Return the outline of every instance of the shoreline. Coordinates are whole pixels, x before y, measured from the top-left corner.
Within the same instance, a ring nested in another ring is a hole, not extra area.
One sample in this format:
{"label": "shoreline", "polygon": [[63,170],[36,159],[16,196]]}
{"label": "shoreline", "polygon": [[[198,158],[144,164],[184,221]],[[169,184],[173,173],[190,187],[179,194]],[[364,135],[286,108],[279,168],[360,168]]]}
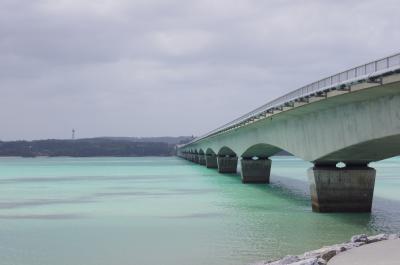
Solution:
{"label": "shoreline", "polygon": [[398,234],[380,234],[372,236],[368,236],[365,234],[359,234],[351,237],[350,241],[333,245],[323,247],[319,249],[309,251],[299,255],[288,255],[282,258],[273,260],[263,261],[257,262],[250,265],[326,265],[334,257],[342,253],[352,249],[371,244],[383,241],[399,239],[400,235]]}

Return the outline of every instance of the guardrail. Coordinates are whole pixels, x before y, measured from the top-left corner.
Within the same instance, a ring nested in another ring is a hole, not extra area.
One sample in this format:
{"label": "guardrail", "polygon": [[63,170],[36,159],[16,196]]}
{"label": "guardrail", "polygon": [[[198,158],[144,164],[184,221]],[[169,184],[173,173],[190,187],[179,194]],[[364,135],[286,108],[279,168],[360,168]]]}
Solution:
{"label": "guardrail", "polygon": [[329,91],[341,89],[349,85],[378,77],[400,69],[400,53],[399,53],[377,60],[358,66],[317,81],[302,87],[280,97],[224,125],[201,136],[194,139],[183,146],[189,145],[203,139],[240,126],[249,121],[260,117],[274,110],[290,105],[294,102],[300,101],[303,99]]}

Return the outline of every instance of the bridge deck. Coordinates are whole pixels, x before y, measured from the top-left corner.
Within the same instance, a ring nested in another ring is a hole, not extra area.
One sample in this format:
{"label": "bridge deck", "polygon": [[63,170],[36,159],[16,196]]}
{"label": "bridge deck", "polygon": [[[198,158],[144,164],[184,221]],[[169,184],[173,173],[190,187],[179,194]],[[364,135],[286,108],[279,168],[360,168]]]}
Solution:
{"label": "bridge deck", "polygon": [[253,121],[267,117],[274,113],[279,112],[292,107],[296,104],[308,103],[311,97],[326,97],[326,93],[333,92],[339,93],[347,91],[349,87],[355,84],[365,82],[379,82],[380,77],[400,72],[400,53],[398,53],[393,55],[364,64],[336,74],[312,83],[295,90],[276,99],[228,123],[201,136],[196,138],[184,146],[192,144],[211,136],[222,133],[231,129],[243,126]]}

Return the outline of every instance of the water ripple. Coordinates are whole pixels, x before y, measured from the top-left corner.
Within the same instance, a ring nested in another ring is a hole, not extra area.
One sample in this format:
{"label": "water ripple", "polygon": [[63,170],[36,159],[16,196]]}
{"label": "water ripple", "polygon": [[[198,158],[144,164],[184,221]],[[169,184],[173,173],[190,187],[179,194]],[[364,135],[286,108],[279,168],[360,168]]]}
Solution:
{"label": "water ripple", "polygon": [[19,215],[0,215],[0,219],[10,219],[14,220],[29,219],[51,220],[73,219],[78,219],[87,218],[87,216],[82,214],[23,214]]}

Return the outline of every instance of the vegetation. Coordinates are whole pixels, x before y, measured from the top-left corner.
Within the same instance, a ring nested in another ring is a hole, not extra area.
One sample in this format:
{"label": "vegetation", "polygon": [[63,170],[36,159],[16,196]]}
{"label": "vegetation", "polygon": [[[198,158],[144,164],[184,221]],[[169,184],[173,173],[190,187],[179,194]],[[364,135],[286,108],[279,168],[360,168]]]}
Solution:
{"label": "vegetation", "polygon": [[169,156],[174,154],[176,144],[188,141],[192,138],[188,137],[172,137],[154,138],[155,141],[150,138],[118,138],[105,137],[101,138],[95,138],[72,140],[54,140],[20,141],[0,142],[0,156],[20,156],[24,157],[47,156],[63,156],[82,157],[105,156]]}

